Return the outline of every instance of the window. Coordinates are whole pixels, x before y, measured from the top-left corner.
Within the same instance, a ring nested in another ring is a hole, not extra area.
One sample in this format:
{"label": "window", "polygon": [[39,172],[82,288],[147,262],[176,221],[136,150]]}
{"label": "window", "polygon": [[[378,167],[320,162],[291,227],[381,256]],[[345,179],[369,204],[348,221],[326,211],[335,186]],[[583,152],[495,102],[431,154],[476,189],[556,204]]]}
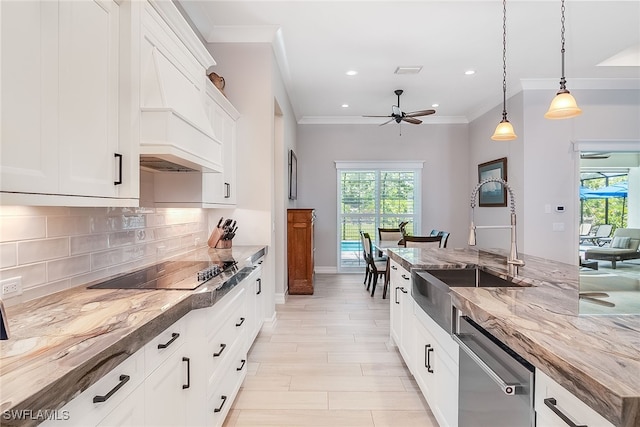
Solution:
{"label": "window", "polygon": [[419,233],[420,217],[420,202],[421,162],[394,162],[384,163],[336,162],[338,170],[338,271],[347,271],[352,268],[360,268],[364,267],[360,235],[360,231],[368,232],[373,240],[377,239],[377,228],[397,228],[401,221],[408,221],[407,232],[414,234]]}

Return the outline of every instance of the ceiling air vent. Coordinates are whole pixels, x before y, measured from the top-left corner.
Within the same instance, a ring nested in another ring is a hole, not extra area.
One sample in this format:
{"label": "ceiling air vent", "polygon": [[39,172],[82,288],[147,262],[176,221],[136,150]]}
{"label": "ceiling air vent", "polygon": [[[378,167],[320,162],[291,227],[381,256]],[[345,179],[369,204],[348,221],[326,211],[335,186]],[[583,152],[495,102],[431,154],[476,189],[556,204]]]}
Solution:
{"label": "ceiling air vent", "polygon": [[397,74],[417,74],[422,70],[423,66],[398,66],[395,71],[394,73]]}

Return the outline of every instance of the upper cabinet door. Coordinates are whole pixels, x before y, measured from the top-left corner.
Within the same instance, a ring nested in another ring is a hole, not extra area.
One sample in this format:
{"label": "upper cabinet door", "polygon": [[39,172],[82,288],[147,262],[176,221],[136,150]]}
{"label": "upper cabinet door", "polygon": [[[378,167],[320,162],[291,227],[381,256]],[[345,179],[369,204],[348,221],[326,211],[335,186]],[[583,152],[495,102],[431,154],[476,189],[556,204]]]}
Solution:
{"label": "upper cabinet door", "polygon": [[1,72],[0,97],[1,101],[0,150],[0,183],[2,191],[55,193],[58,189],[57,135],[58,67],[57,47],[58,43],[58,6],[56,2],[18,1],[4,1],[0,3],[1,25]]}
{"label": "upper cabinet door", "polygon": [[120,180],[121,174],[119,160],[114,154],[118,152],[119,60],[119,7],[113,0],[65,1],[59,3],[59,61],[59,132],[61,179],[61,194],[113,197],[118,195],[118,187],[113,183]]}
{"label": "upper cabinet door", "polygon": [[[137,121],[132,112],[132,98],[127,96],[134,77],[130,65],[133,49],[127,48],[131,33],[123,30],[133,26],[132,19],[120,8],[131,9],[131,3],[125,2],[120,6],[114,0],[40,1],[0,1],[1,31],[1,150],[0,200],[3,204],[85,206],[137,206],[139,196]],[[122,64],[120,55],[126,56]]]}

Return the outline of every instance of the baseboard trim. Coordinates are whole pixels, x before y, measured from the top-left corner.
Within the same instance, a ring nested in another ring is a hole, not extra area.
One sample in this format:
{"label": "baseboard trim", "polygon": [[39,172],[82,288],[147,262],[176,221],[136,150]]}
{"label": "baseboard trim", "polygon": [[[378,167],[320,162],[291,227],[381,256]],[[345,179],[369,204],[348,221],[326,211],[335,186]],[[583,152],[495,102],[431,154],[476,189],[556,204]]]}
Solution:
{"label": "baseboard trim", "polygon": [[[285,295],[284,293],[275,293],[274,297],[275,303],[276,304],[285,304],[286,300]],[[275,316],[275,311],[274,313],[274,318]]]}
{"label": "baseboard trim", "polygon": [[314,270],[316,274],[337,274],[337,269],[336,267],[328,266],[315,266]]}

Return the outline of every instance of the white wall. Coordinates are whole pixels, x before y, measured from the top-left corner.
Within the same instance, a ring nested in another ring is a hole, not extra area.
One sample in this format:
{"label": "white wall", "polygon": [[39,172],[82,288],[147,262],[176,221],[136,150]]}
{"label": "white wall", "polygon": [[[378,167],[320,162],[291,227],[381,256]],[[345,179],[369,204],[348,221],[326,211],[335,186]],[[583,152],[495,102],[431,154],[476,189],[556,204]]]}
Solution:
{"label": "white wall", "polygon": [[[513,141],[494,141],[490,139],[502,117],[502,105],[496,107],[469,124],[469,167],[468,198],[473,189],[478,183],[478,165],[492,160],[507,157],[507,180],[515,195],[516,205],[518,248],[519,252],[525,252],[525,240],[523,234],[527,214],[524,207],[524,171],[522,166],[524,161],[524,153],[525,129],[522,111],[522,92],[507,100],[508,119],[512,124],[518,138]],[[488,225],[510,225],[510,207],[477,207],[474,211],[475,224],[479,226]],[[509,249],[510,233],[509,229],[477,229],[477,248],[496,248]]]}
{"label": "white wall", "polygon": [[[556,91],[526,90],[507,100],[508,116],[520,138],[509,142],[493,142],[489,138],[501,117],[502,106],[498,106],[470,124],[470,170],[476,170],[479,163],[501,157],[508,157],[508,180],[516,192],[519,250],[525,253],[574,264],[577,260],[579,210],[577,171],[579,156],[573,149],[572,141],[589,140],[640,140],[640,90],[576,90],[572,91],[583,111],[582,115],[573,119],[561,120],[547,120],[543,116]],[[478,232],[478,245],[484,247],[507,247],[509,231],[485,230]],[[505,223],[508,219],[507,208],[476,208],[476,224]],[[469,189],[477,184],[477,175],[470,175]],[[553,231],[554,223],[564,225],[564,231]],[[556,213],[555,208],[558,204],[565,207],[565,213]],[[547,205],[552,209],[549,213],[544,210]]]}
{"label": "white wall", "polygon": [[298,125],[298,206],[315,208],[317,217],[315,230],[316,244],[315,264],[319,268],[337,268],[337,175],[335,160],[425,160],[422,176],[422,231],[427,232],[434,228],[451,231],[448,247],[466,246],[468,223],[468,191],[469,173],[467,125],[424,124],[418,125],[402,124],[402,137],[398,124],[391,124],[381,127],[374,125]]}
{"label": "white wall", "polygon": [[[275,289],[275,302],[283,302],[286,288],[286,251],[285,238],[286,232],[287,182],[287,163],[286,158],[289,148],[295,148],[296,122],[274,57],[272,45],[267,43],[217,43],[206,45],[219,65],[213,70],[226,79],[225,94],[242,115],[237,124],[237,150],[238,156],[237,179],[237,208],[226,213],[238,221],[238,233],[233,244],[268,244],[270,253],[269,260],[264,270]],[[210,229],[216,223],[222,211],[213,211],[210,216]],[[269,307],[273,313],[273,302]]]}
{"label": "white wall", "polygon": [[[525,251],[530,254],[575,264],[577,259],[579,209],[577,171],[579,156],[573,149],[572,141],[593,140],[640,139],[640,90],[576,90],[572,91],[583,111],[582,115],[573,119],[549,121],[543,117],[555,92],[529,90],[524,92],[524,111],[526,134],[524,143],[525,149],[524,163],[525,223]],[[553,223],[565,223],[565,231],[553,231]],[[554,205],[565,205],[565,213],[556,213],[553,209]],[[551,205],[553,213],[545,213],[544,205]]]}

